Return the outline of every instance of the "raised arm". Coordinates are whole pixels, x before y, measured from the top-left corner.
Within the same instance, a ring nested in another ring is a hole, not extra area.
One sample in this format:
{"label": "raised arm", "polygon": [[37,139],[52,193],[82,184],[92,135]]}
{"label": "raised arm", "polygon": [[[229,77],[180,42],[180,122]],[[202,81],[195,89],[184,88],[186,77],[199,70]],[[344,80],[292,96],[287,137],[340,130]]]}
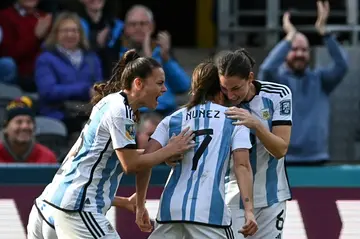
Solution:
{"label": "raised arm", "polygon": [[326,25],[327,21],[330,11],[330,7],[328,1],[324,2],[318,1],[317,4],[318,16],[316,21],[315,26],[319,34],[324,37],[324,42],[332,59],[333,62],[327,67],[318,69],[321,79],[323,88],[326,93],[331,93],[342,80],[346,74],[348,70],[348,64],[345,53],[333,35],[326,33]]}
{"label": "raised arm", "polygon": [[296,35],[296,30],[290,20],[290,13],[285,13],[283,17],[283,28],[287,35],[286,35],[285,39],[280,42],[273,48],[260,66],[259,73],[259,79],[266,81],[276,82],[279,83],[279,78],[278,74],[279,68],[285,61],[288,54],[291,49],[291,43],[293,39]]}

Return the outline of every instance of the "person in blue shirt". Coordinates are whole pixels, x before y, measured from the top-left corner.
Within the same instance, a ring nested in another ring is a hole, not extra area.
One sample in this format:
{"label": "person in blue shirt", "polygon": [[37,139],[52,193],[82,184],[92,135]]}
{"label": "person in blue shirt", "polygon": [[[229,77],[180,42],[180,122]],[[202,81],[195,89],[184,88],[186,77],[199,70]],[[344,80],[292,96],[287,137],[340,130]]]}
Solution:
{"label": "person in blue shirt", "polygon": [[124,22],[115,17],[116,8],[113,1],[105,0],[100,0],[94,1],[88,0],[84,0],[80,2],[81,7],[77,11],[77,12],[81,18],[81,23],[90,45],[91,50],[95,51],[101,60],[102,68],[102,73],[105,79],[109,79],[111,76],[114,63],[118,61],[121,41],[120,40],[124,26]]}
{"label": "person in blue shirt", "polygon": [[[191,81],[189,76],[173,57],[171,53],[171,41],[169,33],[165,32],[159,32],[156,39],[154,41],[151,37],[154,32],[155,26],[152,10],[142,5],[135,5],[129,9],[125,17],[125,23],[122,38],[122,46],[120,52],[120,56],[129,49],[135,49],[142,55],[154,58],[161,63],[165,73],[166,79],[166,86],[168,91],[159,98],[159,104],[155,111],[165,117],[176,110],[178,106],[175,99],[175,94],[179,94],[187,92],[190,88]],[[148,112],[148,109],[142,109],[141,112]]]}
{"label": "person in blue shirt", "polygon": [[283,17],[283,28],[286,34],[285,39],[278,43],[269,54],[260,67],[259,74],[259,79],[287,85],[291,90],[293,94],[293,125],[290,143],[287,155],[287,162],[298,164],[317,164],[325,162],[329,160],[328,144],[329,128],[330,105],[329,96],[338,85],[344,78],[348,70],[348,63],[345,54],[343,50],[335,38],[330,32],[326,31],[326,25],[329,14],[329,2],[317,1],[318,17],[315,26],[319,34],[323,37],[325,45],[333,61],[329,66],[312,69],[308,66],[310,56],[308,39],[301,33],[297,32],[296,27],[290,22],[290,13],[285,13]]}

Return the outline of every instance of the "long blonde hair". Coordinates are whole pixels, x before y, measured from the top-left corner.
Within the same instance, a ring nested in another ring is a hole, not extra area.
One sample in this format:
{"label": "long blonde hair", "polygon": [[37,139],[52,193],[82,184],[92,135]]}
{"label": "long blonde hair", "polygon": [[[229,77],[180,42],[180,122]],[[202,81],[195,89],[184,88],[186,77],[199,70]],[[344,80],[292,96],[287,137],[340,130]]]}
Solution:
{"label": "long blonde hair", "polygon": [[69,12],[61,12],[56,18],[56,19],[48,36],[46,39],[44,44],[47,49],[50,49],[54,47],[57,43],[57,35],[61,24],[66,20],[71,20],[77,25],[79,29],[80,37],[79,47],[84,50],[89,50],[89,43],[87,37],[85,36],[85,32],[81,24],[80,19],[77,14]]}

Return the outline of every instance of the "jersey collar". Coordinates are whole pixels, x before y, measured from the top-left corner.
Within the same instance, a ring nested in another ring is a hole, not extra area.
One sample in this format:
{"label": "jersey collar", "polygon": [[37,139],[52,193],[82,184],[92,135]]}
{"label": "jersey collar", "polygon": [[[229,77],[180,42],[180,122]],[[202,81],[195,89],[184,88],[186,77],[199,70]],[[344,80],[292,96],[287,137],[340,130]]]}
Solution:
{"label": "jersey collar", "polygon": [[241,102],[240,104],[245,103],[249,103],[252,99],[253,101],[253,98],[257,95],[259,95],[261,88],[262,84],[258,81],[254,80],[256,81],[253,81],[252,83],[255,87],[255,94],[250,100]]}
{"label": "jersey collar", "polygon": [[121,90],[120,95],[122,95],[124,98],[124,103],[129,106],[128,98],[126,93],[122,91]]}

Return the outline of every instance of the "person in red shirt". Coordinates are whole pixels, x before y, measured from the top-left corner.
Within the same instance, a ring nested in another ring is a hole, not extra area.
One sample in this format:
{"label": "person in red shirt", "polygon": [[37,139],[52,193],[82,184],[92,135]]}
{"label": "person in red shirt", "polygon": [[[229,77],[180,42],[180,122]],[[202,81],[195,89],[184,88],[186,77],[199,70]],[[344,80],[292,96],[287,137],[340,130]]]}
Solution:
{"label": "person in red shirt", "polygon": [[34,118],[35,114],[31,107],[32,107],[32,102],[30,98],[26,97],[22,97],[11,102],[10,102],[7,108],[4,127],[2,137],[0,144],[0,163],[57,163],[55,154],[48,148],[40,144],[35,142],[34,135],[35,123]]}
{"label": "person in red shirt", "polygon": [[36,87],[33,76],[35,61],[41,50],[41,45],[42,41],[46,36],[51,26],[52,16],[37,9],[37,7],[39,0],[17,0],[17,2],[12,6],[0,11],[0,26],[2,34],[2,41],[0,47],[0,57],[10,57],[16,62],[18,70],[18,85],[25,91],[34,92],[36,91]]}

